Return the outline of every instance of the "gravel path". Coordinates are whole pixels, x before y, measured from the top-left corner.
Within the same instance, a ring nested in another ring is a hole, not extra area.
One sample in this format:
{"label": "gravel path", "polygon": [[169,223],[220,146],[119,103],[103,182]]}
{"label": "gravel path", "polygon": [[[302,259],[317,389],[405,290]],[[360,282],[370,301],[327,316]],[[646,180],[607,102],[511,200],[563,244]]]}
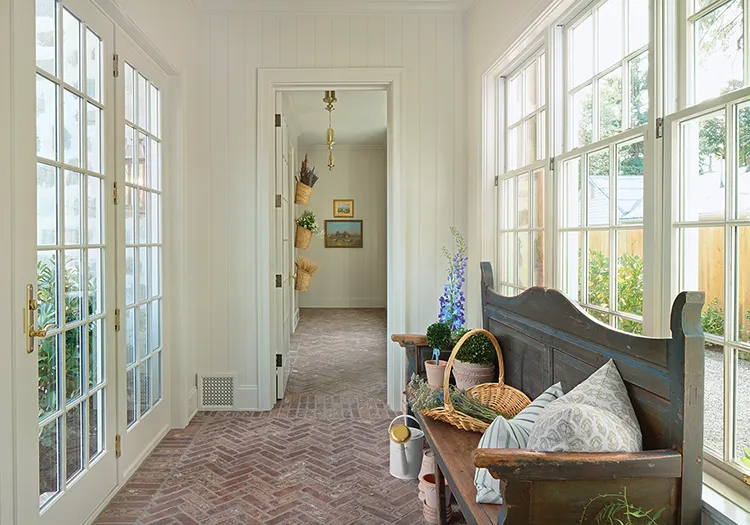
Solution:
{"label": "gravel path", "polygon": [[[721,451],[723,442],[723,415],[724,407],[723,394],[724,360],[722,351],[706,350],[705,355],[705,399],[704,436],[705,444],[710,448]],[[738,360],[737,370],[736,419],[737,453],[741,453],[743,446],[750,447],[750,360]]]}

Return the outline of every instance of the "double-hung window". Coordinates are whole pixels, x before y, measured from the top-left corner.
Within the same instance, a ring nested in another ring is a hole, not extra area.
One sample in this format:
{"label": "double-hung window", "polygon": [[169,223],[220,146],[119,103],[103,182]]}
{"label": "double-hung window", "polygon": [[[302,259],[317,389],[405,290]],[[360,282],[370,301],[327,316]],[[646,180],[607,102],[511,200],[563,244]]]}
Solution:
{"label": "double-hung window", "polygon": [[544,265],[545,168],[548,155],[546,145],[547,113],[546,94],[546,66],[545,53],[539,50],[503,81],[506,93],[505,157],[506,172],[499,181],[499,278],[504,294],[513,295],[530,286],[545,285]]}
{"label": "double-hung window", "polygon": [[560,283],[563,290],[585,307],[590,314],[601,321],[630,332],[641,333],[643,310],[644,133],[648,119],[648,23],[648,2],[643,0],[608,0],[594,4],[564,28],[565,99],[564,134],[565,153],[559,159],[556,186],[561,206],[560,225],[561,238]]}

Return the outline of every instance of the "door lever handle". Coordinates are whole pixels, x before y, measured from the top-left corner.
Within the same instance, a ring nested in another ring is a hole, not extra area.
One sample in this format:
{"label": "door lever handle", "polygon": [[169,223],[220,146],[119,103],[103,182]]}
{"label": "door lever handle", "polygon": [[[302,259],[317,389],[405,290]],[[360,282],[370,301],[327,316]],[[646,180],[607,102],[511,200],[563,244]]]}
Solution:
{"label": "door lever handle", "polygon": [[35,328],[36,324],[35,312],[38,310],[38,302],[34,295],[34,289],[33,285],[27,285],[26,308],[26,323],[27,345],[26,350],[29,355],[35,351],[35,339],[46,337],[48,331],[54,328],[57,325],[49,324],[42,329]]}

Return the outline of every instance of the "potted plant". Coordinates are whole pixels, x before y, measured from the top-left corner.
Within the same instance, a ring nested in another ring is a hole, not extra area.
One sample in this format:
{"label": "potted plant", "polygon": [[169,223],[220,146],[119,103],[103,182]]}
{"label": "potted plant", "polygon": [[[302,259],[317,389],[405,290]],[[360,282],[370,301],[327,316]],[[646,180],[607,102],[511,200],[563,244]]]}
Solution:
{"label": "potted plant", "polygon": [[309,286],[312,276],[316,273],[319,268],[319,264],[304,256],[300,256],[296,261],[296,265],[297,269],[295,281],[295,290],[306,292],[309,288]]}
{"label": "potted plant", "polygon": [[296,177],[296,186],[295,203],[304,205],[308,204],[312,191],[313,186],[317,182],[318,178],[315,172],[315,167],[309,168],[307,154],[306,154],[302,163],[299,174],[299,177]]}
{"label": "potted plant", "polygon": [[449,326],[442,322],[436,322],[429,326],[426,333],[428,345],[434,349],[436,354],[434,359],[426,361],[425,365],[427,376],[427,381],[431,388],[439,388],[443,386],[443,379],[447,361],[438,359],[440,351],[452,349],[451,338],[451,330]]}
{"label": "potted plant", "polygon": [[295,247],[305,250],[309,247],[310,240],[314,234],[316,235],[320,233],[320,228],[316,220],[315,214],[309,210],[305,210],[296,220],[297,225],[295,239]]}
{"label": "potted plant", "polygon": [[[453,366],[453,373],[457,388],[464,390],[476,385],[493,382],[495,374],[496,353],[492,343],[486,335],[478,333],[468,338],[461,346],[456,355]],[[452,342],[454,347],[469,330],[461,327],[452,334]]]}

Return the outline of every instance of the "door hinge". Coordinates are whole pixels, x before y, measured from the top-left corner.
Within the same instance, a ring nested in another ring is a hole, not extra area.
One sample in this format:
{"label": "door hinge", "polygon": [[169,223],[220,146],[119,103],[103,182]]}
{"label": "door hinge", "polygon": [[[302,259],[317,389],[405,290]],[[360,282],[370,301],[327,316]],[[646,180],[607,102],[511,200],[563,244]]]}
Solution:
{"label": "door hinge", "polygon": [[283,365],[283,358],[282,354],[276,354],[276,366],[277,368],[281,368]]}
{"label": "door hinge", "polygon": [[494,186],[497,187],[499,186],[499,176],[496,175],[494,178]]}
{"label": "door hinge", "polygon": [[113,188],[113,200],[115,205],[119,205],[119,195],[117,182],[115,182]]}
{"label": "door hinge", "polygon": [[115,455],[117,458],[121,457],[121,437],[119,434],[115,436]]}
{"label": "door hinge", "polygon": [[281,288],[282,286],[282,275],[280,274],[276,274],[275,277],[275,284],[276,288]]}
{"label": "door hinge", "polygon": [[281,114],[277,113],[276,115],[275,113],[275,127],[280,128],[281,126]]}
{"label": "door hinge", "polygon": [[119,55],[114,53],[113,58],[113,75],[115,78],[119,77]]}
{"label": "door hinge", "polygon": [[282,206],[282,198],[281,194],[276,194],[275,199],[275,207],[277,208],[281,208]]}
{"label": "door hinge", "polygon": [[655,123],[656,129],[656,138],[661,138],[663,137],[664,129],[664,125],[663,118],[657,118]]}
{"label": "door hinge", "polygon": [[114,314],[115,322],[115,331],[118,332],[121,330],[121,315],[119,307],[118,309],[115,309],[115,316]]}
{"label": "door hinge", "polygon": [[554,167],[555,159],[556,158],[552,157],[550,159],[549,167],[549,171],[554,171]]}

